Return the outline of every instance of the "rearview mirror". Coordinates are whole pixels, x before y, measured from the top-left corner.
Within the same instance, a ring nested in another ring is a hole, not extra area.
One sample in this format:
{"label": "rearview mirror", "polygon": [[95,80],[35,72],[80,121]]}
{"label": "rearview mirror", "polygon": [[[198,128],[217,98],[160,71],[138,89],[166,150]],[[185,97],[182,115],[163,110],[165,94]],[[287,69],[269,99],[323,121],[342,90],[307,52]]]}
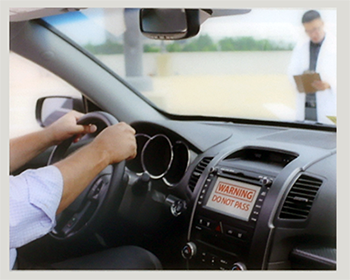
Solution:
{"label": "rearview mirror", "polygon": [[75,111],[83,112],[84,108],[82,100],[77,98],[73,98],[68,96],[50,96],[46,97],[43,97],[37,100],[36,107],[36,119],[42,127],[46,127],[54,122],[67,113],[72,110],[77,110]]}
{"label": "rearview mirror", "polygon": [[199,10],[197,9],[140,9],[140,29],[142,34],[147,37],[152,39],[171,40],[177,40],[191,37],[196,35],[199,31],[200,27]]}

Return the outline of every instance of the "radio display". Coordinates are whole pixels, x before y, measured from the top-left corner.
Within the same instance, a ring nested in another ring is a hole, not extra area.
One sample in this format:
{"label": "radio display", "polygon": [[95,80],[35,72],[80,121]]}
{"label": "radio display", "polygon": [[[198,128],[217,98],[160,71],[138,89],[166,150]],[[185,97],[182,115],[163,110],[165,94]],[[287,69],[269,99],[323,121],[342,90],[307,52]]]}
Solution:
{"label": "radio display", "polygon": [[221,177],[218,177],[207,201],[205,207],[209,208],[218,212],[246,221],[248,221],[259,193],[261,187],[254,185],[234,180]]}

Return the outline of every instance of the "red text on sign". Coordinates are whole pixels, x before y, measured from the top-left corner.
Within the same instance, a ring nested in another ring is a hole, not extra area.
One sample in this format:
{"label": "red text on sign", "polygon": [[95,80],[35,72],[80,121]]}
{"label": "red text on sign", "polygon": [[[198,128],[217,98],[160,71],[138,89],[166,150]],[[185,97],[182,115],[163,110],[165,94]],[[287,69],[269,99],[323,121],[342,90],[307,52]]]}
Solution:
{"label": "red text on sign", "polygon": [[256,191],[254,190],[235,185],[227,183],[221,182],[219,182],[215,191],[216,193],[225,195],[231,197],[250,202],[252,202],[254,198]]}

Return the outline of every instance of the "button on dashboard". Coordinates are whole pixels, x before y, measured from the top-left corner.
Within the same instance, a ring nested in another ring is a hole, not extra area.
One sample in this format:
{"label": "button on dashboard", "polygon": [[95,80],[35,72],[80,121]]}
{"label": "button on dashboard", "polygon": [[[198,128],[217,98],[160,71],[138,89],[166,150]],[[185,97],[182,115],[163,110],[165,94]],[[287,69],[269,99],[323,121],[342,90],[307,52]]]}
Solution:
{"label": "button on dashboard", "polygon": [[247,232],[243,230],[240,229],[227,226],[224,226],[225,230],[223,231],[229,236],[234,237],[241,240],[246,240],[247,236]]}

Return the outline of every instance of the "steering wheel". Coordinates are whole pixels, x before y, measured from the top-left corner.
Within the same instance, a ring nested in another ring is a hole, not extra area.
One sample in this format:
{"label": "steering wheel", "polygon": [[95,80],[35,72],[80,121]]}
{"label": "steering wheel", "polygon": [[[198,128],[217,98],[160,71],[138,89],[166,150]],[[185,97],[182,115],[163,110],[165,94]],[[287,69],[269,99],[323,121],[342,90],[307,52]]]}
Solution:
{"label": "steering wheel", "polygon": [[[85,189],[66,209],[56,216],[56,227],[49,233],[53,238],[61,240],[70,240],[81,237],[96,231],[99,227],[107,218],[109,213],[113,208],[115,211],[119,208],[127,183],[124,178],[125,164],[125,160],[117,164],[110,165],[95,177],[89,185]],[[72,152],[75,146],[79,147],[89,142],[106,127],[118,123],[114,116],[105,112],[98,111],[85,114],[77,123],[85,125],[94,124],[97,126],[97,131],[93,134],[88,134],[77,143],[72,144],[75,137],[66,140],[55,147],[50,156],[48,163],[50,165],[64,158],[67,152]]]}

